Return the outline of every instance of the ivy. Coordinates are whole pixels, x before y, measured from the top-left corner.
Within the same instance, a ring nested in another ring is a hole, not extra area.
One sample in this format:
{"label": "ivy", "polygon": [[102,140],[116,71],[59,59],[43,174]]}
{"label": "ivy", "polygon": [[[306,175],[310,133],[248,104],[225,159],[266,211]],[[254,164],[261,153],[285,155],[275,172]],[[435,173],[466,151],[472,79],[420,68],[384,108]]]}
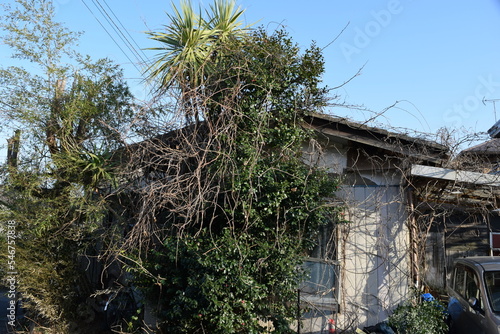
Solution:
{"label": "ivy", "polygon": [[[265,329],[262,323],[269,322],[278,333],[288,333],[298,311],[296,300],[297,288],[304,275],[301,266],[307,253],[314,245],[315,236],[320,226],[329,222],[337,213],[323,202],[332,195],[338,183],[323,170],[303,161],[303,145],[314,139],[314,133],[302,127],[304,116],[323,107],[327,90],[318,87],[323,69],[323,60],[320,51],[314,46],[303,55],[284,30],[270,35],[262,29],[257,29],[245,39],[225,45],[224,54],[211,69],[199,97],[191,99],[204,101],[205,123],[209,129],[198,147],[206,147],[211,161],[202,168],[204,189],[218,189],[216,195],[205,202],[203,207],[205,220],[199,220],[192,215],[185,219],[170,207],[160,207],[167,218],[159,223],[160,245],[156,244],[142,259],[146,271],[136,276],[138,284],[157,308],[160,330],[170,333],[262,333]],[[193,165],[189,170],[196,170],[200,165]],[[205,143],[217,143],[210,147]]]}

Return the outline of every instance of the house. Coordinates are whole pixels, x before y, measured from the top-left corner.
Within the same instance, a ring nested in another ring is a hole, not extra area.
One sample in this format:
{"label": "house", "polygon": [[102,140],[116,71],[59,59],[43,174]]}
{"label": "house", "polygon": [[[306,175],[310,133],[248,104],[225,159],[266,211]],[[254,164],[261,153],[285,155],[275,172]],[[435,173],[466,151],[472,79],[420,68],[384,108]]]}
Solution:
{"label": "house", "polygon": [[499,125],[498,121],[488,132],[492,138],[484,142],[464,150],[452,161],[453,168],[443,168],[428,166],[412,166],[410,179],[413,185],[412,194],[417,205],[414,210],[412,218],[417,226],[425,230],[420,231],[420,242],[425,246],[419,255],[422,275],[420,279],[427,285],[437,290],[444,290],[447,283],[448,273],[455,258],[463,256],[484,255],[500,255],[500,218],[498,209],[500,202],[500,176],[498,172],[498,164],[500,160],[500,140]]}
{"label": "house", "polygon": [[317,131],[324,152],[321,164],[342,180],[342,185],[335,198],[344,208],[346,223],[337,225],[329,237],[320,238],[320,247],[333,249],[322,253],[323,258],[318,257],[320,252],[313,253],[308,263],[312,273],[310,282],[304,285],[301,295],[302,304],[311,310],[305,316],[301,333],[316,333],[328,328],[328,319],[333,318],[339,328],[344,329],[372,325],[387,319],[392,309],[407,299],[411,285],[415,284],[419,277],[418,245],[414,243],[416,232],[410,223],[413,207],[412,184],[408,178],[414,166],[439,167],[448,159],[448,151],[446,147],[437,143],[353,122],[345,119],[316,114],[306,119],[306,126]]}
{"label": "house", "polygon": [[[342,207],[345,219],[341,223],[324,226],[318,234],[319,244],[311,253],[304,265],[311,273],[310,279],[300,285],[297,302],[305,309],[301,321],[297,323],[297,329],[301,334],[323,332],[335,323],[338,328],[347,329],[372,325],[387,319],[393,309],[408,298],[410,288],[421,280],[420,268],[422,244],[417,243],[420,232],[413,223],[415,207],[419,206],[415,199],[412,172],[420,168],[440,168],[449,157],[447,147],[428,140],[365,125],[341,118],[320,114],[313,114],[304,119],[303,126],[313,130],[318,134],[317,140],[322,149],[320,154],[304,146],[304,159],[319,161],[320,165],[342,181],[341,187],[332,197],[333,205]],[[163,168],[182,174],[183,165],[175,166],[154,162],[154,172],[141,170],[136,178],[141,185],[155,179],[157,173],[164,173]],[[160,142],[168,141],[168,145],[151,146],[161,148],[164,155],[178,152],[178,143],[166,134],[151,139]],[[146,160],[155,155],[151,148],[140,144],[133,147]]]}

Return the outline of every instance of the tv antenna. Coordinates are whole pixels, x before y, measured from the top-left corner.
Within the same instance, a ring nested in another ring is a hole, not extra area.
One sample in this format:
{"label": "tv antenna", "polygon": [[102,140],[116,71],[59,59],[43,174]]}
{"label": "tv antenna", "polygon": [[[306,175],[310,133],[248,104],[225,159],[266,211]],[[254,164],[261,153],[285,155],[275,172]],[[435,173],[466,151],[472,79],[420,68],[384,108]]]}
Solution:
{"label": "tv antenna", "polygon": [[484,96],[482,100],[482,101],[485,106],[486,106],[486,102],[492,102],[493,104],[494,110],[494,114],[495,122],[497,122],[496,109],[496,102],[500,101],[500,99],[486,99]]}

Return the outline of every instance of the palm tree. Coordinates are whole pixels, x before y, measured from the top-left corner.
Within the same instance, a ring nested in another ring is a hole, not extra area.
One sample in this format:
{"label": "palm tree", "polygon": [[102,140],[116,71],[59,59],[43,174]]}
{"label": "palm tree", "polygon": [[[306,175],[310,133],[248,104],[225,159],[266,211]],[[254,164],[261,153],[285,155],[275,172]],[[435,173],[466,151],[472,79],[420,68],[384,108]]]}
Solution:
{"label": "palm tree", "polygon": [[175,5],[172,5],[174,11],[173,15],[166,13],[171,22],[169,26],[165,26],[165,32],[147,32],[150,38],[161,43],[161,47],[150,48],[149,50],[159,51],[152,64],[148,69],[148,79],[158,80],[158,84],[159,90],[165,90],[175,83],[181,88],[194,87],[200,83],[200,72],[203,68],[203,64],[209,59],[211,39],[215,32],[207,27],[201,16],[195,13],[189,0],[181,1],[181,7],[180,11]]}
{"label": "palm tree", "polygon": [[171,24],[166,26],[164,32],[147,32],[150,38],[161,43],[160,47],[148,48],[159,52],[147,70],[149,80],[155,81],[160,93],[173,86],[180,88],[183,95],[188,94],[202,86],[205,78],[211,67],[222,54],[220,46],[225,43],[240,40],[247,35],[248,26],[243,27],[240,18],[245,11],[235,7],[235,0],[215,0],[207,14],[207,19],[203,18],[201,14],[196,14],[189,0],[181,0],[180,9],[172,5],[174,14],[167,14]]}
{"label": "palm tree", "polygon": [[206,11],[209,18],[207,23],[209,28],[213,29],[217,35],[218,43],[226,43],[232,39],[241,39],[247,36],[249,26],[242,27],[242,23],[239,20],[244,11],[239,8],[235,8],[235,2],[233,1],[215,0],[213,5],[210,5],[211,12]]}

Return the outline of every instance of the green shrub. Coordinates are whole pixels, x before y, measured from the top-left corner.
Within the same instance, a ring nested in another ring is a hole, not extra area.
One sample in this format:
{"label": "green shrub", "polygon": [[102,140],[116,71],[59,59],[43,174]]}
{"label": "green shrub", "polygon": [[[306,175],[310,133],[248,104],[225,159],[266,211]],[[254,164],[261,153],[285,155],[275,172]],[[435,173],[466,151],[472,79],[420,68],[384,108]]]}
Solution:
{"label": "green shrub", "polygon": [[447,333],[448,329],[445,321],[446,317],[445,306],[437,300],[422,300],[415,298],[397,307],[393,313],[389,318],[389,325],[393,328],[400,334],[432,334]]}

